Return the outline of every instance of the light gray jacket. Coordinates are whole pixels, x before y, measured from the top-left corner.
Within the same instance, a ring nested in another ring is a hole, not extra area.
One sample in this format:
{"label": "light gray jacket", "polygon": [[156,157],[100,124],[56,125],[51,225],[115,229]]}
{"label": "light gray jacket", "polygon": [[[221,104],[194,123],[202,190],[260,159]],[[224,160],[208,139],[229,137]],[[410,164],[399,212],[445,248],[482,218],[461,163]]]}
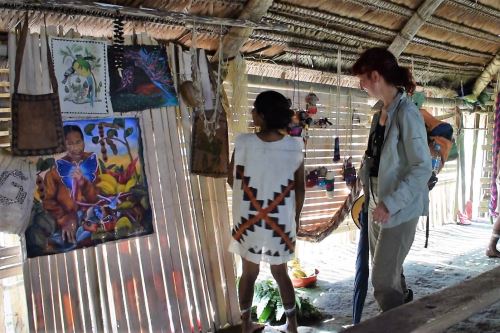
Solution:
{"label": "light gray jacket", "polygon": [[[431,158],[427,142],[427,136],[422,114],[402,90],[388,108],[388,117],[385,127],[384,141],[381,153],[378,178],[378,198],[385,204],[391,215],[388,223],[382,225],[383,228],[391,228],[418,217],[428,215],[428,190],[427,183],[432,174],[431,163]],[[369,199],[369,174],[365,155],[359,173],[363,185],[365,196],[365,211],[367,210]],[[380,116],[380,111],[374,115],[371,126],[370,133],[374,132]],[[380,109],[379,102],[374,108]]]}

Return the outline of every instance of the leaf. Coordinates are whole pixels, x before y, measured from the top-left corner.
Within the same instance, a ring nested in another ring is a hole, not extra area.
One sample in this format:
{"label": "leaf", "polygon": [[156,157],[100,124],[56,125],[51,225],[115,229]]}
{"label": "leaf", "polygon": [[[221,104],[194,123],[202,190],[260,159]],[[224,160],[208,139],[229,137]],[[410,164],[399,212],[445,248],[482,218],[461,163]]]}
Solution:
{"label": "leaf", "polygon": [[134,128],[130,127],[126,129],[124,135],[125,137],[129,137],[134,131]]}
{"label": "leaf", "polygon": [[91,124],[87,124],[84,128],[84,133],[87,135],[92,135],[92,131],[94,130],[95,126],[95,124],[93,123],[89,123]]}
{"label": "leaf", "polygon": [[99,140],[99,137],[97,136],[92,137],[92,143],[97,144],[98,144]]}
{"label": "leaf", "polygon": [[43,168],[42,167],[44,163],[44,160],[41,158],[40,157],[37,161],[36,166],[36,170],[39,171],[45,171],[41,169]]}
{"label": "leaf", "polygon": [[50,168],[55,165],[55,159],[53,158],[47,158],[45,161],[45,162],[47,165],[47,169]]}
{"label": "leaf", "polygon": [[276,312],[275,319],[276,321],[280,321],[283,316],[285,312],[284,306],[283,306],[281,298],[278,298],[276,301]]}
{"label": "leaf", "polygon": [[271,293],[267,293],[263,295],[262,296],[256,306],[257,306],[256,311],[258,317],[260,318],[264,312],[268,305],[273,295]]}
{"label": "leaf", "polygon": [[120,127],[121,128],[125,128],[125,120],[122,118],[114,118],[113,120],[113,124],[114,124]]}
{"label": "leaf", "polygon": [[272,307],[270,306],[266,306],[264,310],[258,318],[259,322],[265,322],[270,318],[273,311]]}
{"label": "leaf", "polygon": [[103,172],[107,169],[105,164],[103,160],[101,159],[99,159],[99,164],[101,171],[102,172]]}
{"label": "leaf", "polygon": [[114,129],[109,129],[107,132],[107,137],[110,138],[116,137],[118,136],[118,132]]}

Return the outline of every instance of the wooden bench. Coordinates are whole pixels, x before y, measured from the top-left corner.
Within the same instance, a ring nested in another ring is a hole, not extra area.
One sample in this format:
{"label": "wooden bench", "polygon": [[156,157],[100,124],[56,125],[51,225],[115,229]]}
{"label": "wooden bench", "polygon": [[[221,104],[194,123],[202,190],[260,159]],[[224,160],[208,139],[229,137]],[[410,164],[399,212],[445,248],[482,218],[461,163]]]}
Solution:
{"label": "wooden bench", "polygon": [[362,333],[395,332],[402,333],[406,332],[427,333],[442,332],[447,328],[466,319],[472,315],[493,304],[500,301],[500,266],[476,277],[409,303],[381,314],[343,331],[347,333],[364,332]]}

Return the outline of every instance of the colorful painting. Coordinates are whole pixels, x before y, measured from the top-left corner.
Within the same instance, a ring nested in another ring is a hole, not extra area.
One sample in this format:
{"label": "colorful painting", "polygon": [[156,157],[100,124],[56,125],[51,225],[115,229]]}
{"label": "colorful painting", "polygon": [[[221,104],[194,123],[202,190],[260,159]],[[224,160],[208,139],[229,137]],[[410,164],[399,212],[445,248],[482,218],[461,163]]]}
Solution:
{"label": "colorful painting", "polygon": [[71,39],[52,37],[50,42],[56,77],[58,84],[58,89],[62,114],[66,118],[89,118],[99,116],[105,117],[112,115],[112,109],[109,97],[109,83],[107,49],[107,42],[95,40]]}
{"label": "colorful painting", "polygon": [[111,82],[111,99],[114,111],[118,112],[141,111],[147,109],[169,106],[174,106],[178,105],[178,101],[171,74],[168,62],[168,58],[164,48],[159,46],[150,46],[138,45],[136,46],[125,46],[123,52],[123,57],[122,66],[115,66],[115,57],[119,58],[111,48],[109,51],[109,62],[111,70],[110,74]]}
{"label": "colorful painting", "polygon": [[37,174],[35,196],[30,222],[26,234],[27,253],[29,257],[65,252],[78,248],[90,246],[113,240],[152,233],[152,213],[150,208],[147,183],[143,168],[142,148],[139,124],[137,118],[104,118],[63,122],[66,152],[54,158],[39,158],[37,165]]}

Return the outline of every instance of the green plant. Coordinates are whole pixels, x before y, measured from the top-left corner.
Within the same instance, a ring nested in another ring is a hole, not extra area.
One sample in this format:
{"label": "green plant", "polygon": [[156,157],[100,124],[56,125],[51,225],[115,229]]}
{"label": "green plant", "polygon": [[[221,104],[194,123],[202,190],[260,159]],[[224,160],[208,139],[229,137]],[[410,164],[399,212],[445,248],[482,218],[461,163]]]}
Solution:
{"label": "green plant", "polygon": [[[272,280],[264,280],[256,283],[254,289],[254,297],[253,302],[252,315],[257,318],[259,322],[270,322],[272,325],[285,320],[284,310],[279,291]],[[295,296],[297,312],[297,318],[299,323],[309,322],[321,319],[321,314],[307,298],[301,296],[296,293]]]}

